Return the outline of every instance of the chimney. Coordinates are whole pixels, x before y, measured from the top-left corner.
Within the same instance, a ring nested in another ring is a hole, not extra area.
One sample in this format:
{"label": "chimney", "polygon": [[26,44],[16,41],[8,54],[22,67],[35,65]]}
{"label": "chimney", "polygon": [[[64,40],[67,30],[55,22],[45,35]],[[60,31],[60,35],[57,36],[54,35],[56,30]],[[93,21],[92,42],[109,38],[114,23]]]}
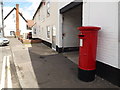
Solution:
{"label": "chimney", "polygon": [[19,37],[20,36],[19,25],[19,4],[16,4],[16,37]]}

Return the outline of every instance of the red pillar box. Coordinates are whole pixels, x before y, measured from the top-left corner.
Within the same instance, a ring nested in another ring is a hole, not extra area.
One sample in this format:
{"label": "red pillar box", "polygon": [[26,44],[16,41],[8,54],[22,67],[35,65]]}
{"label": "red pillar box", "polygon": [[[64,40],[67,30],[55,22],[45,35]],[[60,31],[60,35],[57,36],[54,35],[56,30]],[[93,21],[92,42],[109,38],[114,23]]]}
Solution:
{"label": "red pillar box", "polygon": [[89,26],[85,27],[85,26],[83,27],[79,27],[78,30],[80,30],[79,38],[80,40],[79,55],[79,64],[78,69],[79,67],[78,74],[78,78],[83,81],[89,82],[94,80],[95,78],[96,62],[96,57],[97,41],[98,31],[102,28],[98,27],[93,27]]}

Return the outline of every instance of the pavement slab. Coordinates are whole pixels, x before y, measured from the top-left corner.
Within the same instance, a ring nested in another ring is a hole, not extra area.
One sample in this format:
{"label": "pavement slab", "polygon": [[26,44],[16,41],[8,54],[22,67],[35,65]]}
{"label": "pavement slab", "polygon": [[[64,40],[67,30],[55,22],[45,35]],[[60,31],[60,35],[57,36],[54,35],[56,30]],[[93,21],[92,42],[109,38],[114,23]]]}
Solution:
{"label": "pavement slab", "polygon": [[39,88],[35,75],[32,67],[30,58],[28,50],[22,43],[15,38],[11,38],[10,40],[11,44],[10,42],[12,52],[13,54],[14,61],[18,77],[20,82],[21,88]]}

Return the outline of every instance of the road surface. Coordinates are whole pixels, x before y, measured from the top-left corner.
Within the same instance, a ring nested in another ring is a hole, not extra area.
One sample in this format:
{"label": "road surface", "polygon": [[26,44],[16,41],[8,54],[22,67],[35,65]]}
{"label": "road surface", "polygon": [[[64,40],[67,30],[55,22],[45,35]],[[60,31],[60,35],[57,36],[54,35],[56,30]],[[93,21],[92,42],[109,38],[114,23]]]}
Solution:
{"label": "road surface", "polygon": [[9,45],[7,46],[0,46],[0,89],[5,88],[20,88],[20,86],[18,78],[16,72],[15,65],[14,65],[12,53]]}

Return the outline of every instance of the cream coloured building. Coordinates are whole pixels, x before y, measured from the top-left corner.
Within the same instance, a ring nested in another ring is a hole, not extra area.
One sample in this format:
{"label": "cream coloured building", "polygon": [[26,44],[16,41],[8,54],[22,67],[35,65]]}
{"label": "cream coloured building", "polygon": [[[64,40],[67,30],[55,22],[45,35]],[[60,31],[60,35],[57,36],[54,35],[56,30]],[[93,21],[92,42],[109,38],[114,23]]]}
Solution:
{"label": "cream coloured building", "polygon": [[98,75],[107,80],[119,86],[120,86],[120,54],[119,56],[120,48],[120,28],[119,23],[120,19],[120,11],[119,13],[120,5],[119,0],[108,2],[110,1],[102,1],[98,0],[93,2],[89,2],[89,0],[84,0],[80,2],[71,2],[75,0],[73,0],[64,2],[52,2],[48,0],[44,0],[46,1],[41,2],[35,14],[34,15],[33,19],[35,22],[35,24],[33,28],[33,37],[42,39],[44,43],[55,50],[59,52],[78,50],[79,44],[78,34],[79,32],[76,27],[83,26],[98,26],[102,28],[99,32],[98,38],[97,57],[97,75]]}

